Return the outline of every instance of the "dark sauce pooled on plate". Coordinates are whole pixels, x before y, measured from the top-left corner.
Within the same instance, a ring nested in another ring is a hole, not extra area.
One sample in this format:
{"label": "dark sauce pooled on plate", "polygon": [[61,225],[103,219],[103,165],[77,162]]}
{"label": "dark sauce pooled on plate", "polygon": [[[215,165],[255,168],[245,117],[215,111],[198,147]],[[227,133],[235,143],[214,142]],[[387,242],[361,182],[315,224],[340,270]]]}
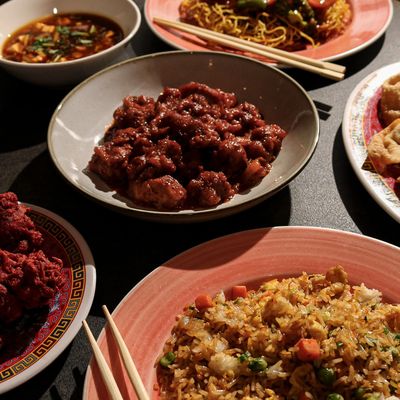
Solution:
{"label": "dark sauce pooled on plate", "polygon": [[79,59],[102,51],[113,46],[123,39],[123,31],[117,23],[103,16],[83,13],[67,13],[63,14],[56,14],[30,22],[16,31],[7,39],[2,47],[2,56],[6,59],[17,62],[34,63],[48,63],[61,62]]}

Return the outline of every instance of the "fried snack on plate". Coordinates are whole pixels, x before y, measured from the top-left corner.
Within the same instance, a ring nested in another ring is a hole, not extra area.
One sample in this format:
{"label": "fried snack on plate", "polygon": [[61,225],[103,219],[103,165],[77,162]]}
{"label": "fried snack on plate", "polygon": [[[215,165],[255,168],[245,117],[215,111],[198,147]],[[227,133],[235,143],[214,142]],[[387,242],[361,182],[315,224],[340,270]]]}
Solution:
{"label": "fried snack on plate", "polygon": [[385,124],[385,127],[391,124],[395,120],[400,117],[400,74],[391,77],[384,82],[382,86],[382,94],[380,106],[381,115],[382,119]]}
{"label": "fried snack on plate", "polygon": [[[399,179],[400,175],[400,118],[398,118],[387,127],[378,133],[374,135],[367,148],[369,156],[377,172],[383,175],[389,175]],[[394,172],[396,176],[392,176]]]}

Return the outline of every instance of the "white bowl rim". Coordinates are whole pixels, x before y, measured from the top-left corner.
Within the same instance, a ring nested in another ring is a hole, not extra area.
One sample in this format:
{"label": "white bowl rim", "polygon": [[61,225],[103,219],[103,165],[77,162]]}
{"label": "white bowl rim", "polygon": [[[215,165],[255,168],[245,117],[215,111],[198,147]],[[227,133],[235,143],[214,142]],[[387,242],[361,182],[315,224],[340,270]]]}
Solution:
{"label": "white bowl rim", "polygon": [[[2,56],[2,49],[4,42],[0,44],[0,63],[10,66],[17,66],[20,68],[37,68],[35,69],[44,68],[64,68],[68,65],[76,65],[83,64],[89,60],[95,59],[105,55],[114,51],[119,48],[124,46],[130,42],[130,41],[138,31],[141,24],[141,19],[142,19],[140,10],[136,3],[132,0],[124,0],[131,6],[134,11],[136,15],[136,23],[132,27],[128,35],[119,42],[108,48],[97,53],[74,60],[70,60],[62,62],[56,63],[25,63],[16,61],[8,60]],[[110,17],[106,16],[113,21],[112,16]],[[0,7],[8,3],[8,2],[1,5]]]}
{"label": "white bowl rim", "polygon": [[[268,69],[271,69],[289,80],[306,98],[315,119],[315,134],[307,156],[297,170],[280,183],[274,190],[268,193],[268,195],[275,194],[283,188],[299,174],[307,165],[316,149],[319,139],[320,123],[318,111],[312,99],[305,89],[293,78],[281,70],[274,66],[245,56],[219,51],[190,51],[175,50],[169,51],[154,53],[128,59],[105,68],[92,75],[73,88],[61,101],[55,110],[50,120],[47,135],[47,144],[50,155],[57,169],[68,182],[83,193],[95,201],[114,210],[133,216],[146,215],[150,218],[157,216],[161,216],[160,220],[164,219],[168,222],[168,217],[180,217],[179,222],[184,222],[185,220],[180,218],[188,218],[187,222],[194,216],[207,215],[214,212],[223,211],[214,208],[196,209],[185,209],[177,211],[162,211],[144,208],[121,207],[96,198],[91,191],[87,190],[84,186],[72,181],[57,161],[53,147],[51,142],[51,138],[57,116],[59,111],[68,100],[85,85],[99,76],[106,73],[110,70],[118,68],[124,64],[140,62],[141,60],[177,54],[187,56],[199,54],[213,56],[232,57],[242,59],[247,62],[257,63]],[[264,193],[250,200],[235,205],[230,202],[222,203],[225,211],[235,207],[239,208],[246,204],[256,204],[263,200],[266,194]]]}

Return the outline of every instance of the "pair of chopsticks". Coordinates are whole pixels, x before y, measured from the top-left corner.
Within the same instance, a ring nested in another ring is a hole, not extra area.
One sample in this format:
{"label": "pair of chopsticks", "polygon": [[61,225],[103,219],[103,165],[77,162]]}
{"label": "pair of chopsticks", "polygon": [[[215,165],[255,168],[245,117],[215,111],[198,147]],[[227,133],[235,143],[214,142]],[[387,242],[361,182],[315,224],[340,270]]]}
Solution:
{"label": "pair of chopsticks", "polygon": [[338,81],[343,79],[346,68],[340,65],[328,62],[317,60],[297,54],[278,49],[231,36],[181,22],[167,20],[160,18],[154,17],[153,21],[162,26],[185,32],[206,40],[210,41],[235,49],[267,57],[285,65],[302,69],[314,73],[318,74],[324,77]]}
{"label": "pair of chopsticks", "polygon": [[[139,400],[149,400],[149,397],[145,389],[142,381],[133,360],[127,347],[121,335],[106,306],[104,304],[102,308],[108,322],[114,338],[116,342],[124,364],[128,374]],[[83,325],[93,351],[94,356],[97,362],[104,382],[112,400],[123,400],[123,398],[118,387],[110,369],[86,321],[83,321]]]}

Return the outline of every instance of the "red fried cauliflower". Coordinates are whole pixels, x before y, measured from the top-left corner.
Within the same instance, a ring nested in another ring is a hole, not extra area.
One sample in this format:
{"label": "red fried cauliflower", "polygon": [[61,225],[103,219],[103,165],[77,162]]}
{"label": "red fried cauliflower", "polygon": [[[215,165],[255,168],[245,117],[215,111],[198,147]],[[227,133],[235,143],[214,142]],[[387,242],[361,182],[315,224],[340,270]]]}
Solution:
{"label": "red fried cauliflower", "polygon": [[26,214],[30,208],[18,203],[18,199],[16,195],[10,191],[6,193],[0,194],[0,248],[21,253],[26,253],[35,248],[37,248],[42,244],[43,240],[41,233],[36,229],[34,223]]}
{"label": "red fried cauliflower", "polygon": [[44,241],[41,234],[36,228],[34,223],[27,214],[29,208],[18,203],[18,198],[13,192],[0,194],[0,324],[9,324],[21,318],[26,310],[42,307],[48,305],[50,301],[65,282],[65,278],[62,272],[63,264],[61,260],[55,257],[48,258],[40,247]]}

